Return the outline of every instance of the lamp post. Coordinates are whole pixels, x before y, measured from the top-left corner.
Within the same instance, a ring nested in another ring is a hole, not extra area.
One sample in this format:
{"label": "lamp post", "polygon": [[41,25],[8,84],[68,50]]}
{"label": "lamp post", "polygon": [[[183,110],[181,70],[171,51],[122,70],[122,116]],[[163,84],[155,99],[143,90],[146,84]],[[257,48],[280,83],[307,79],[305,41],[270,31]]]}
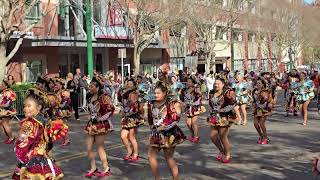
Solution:
{"label": "lamp post", "polygon": [[86,12],[85,16],[86,22],[87,40],[87,53],[88,71],[88,75],[90,75],[90,77],[93,77],[93,61],[92,44],[92,33],[91,16],[91,0],[86,0]]}

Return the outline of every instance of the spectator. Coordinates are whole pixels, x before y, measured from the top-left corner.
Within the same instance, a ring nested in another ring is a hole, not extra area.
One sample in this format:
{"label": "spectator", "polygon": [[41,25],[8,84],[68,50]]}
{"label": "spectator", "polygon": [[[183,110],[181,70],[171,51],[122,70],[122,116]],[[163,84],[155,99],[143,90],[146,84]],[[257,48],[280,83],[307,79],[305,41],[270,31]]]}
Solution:
{"label": "spectator", "polygon": [[214,85],[215,79],[213,72],[214,71],[210,71],[210,72],[207,76],[206,80],[207,82],[208,94],[208,96],[211,90],[212,90]]}
{"label": "spectator", "polygon": [[11,75],[9,75],[8,78],[7,82],[9,86],[11,86],[15,85],[15,81],[13,76]]}
{"label": "spectator", "polygon": [[87,80],[87,76],[86,75],[82,75],[80,80],[79,81],[80,90],[82,94],[82,109],[84,109],[85,108],[87,103],[86,100],[86,96],[89,84]]}
{"label": "spectator", "polygon": [[79,117],[78,110],[79,104],[78,99],[79,101],[78,90],[79,89],[77,84],[74,80],[73,74],[72,73],[68,73],[67,78],[67,88],[70,92],[72,106],[74,110],[75,114],[74,112],[75,118],[76,120],[80,120]]}

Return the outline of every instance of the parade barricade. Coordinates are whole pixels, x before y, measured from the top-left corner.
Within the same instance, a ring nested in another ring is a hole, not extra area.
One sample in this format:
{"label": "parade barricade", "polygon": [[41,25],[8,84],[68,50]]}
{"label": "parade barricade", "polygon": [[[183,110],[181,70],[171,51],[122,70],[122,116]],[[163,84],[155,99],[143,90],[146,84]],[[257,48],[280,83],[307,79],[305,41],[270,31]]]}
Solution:
{"label": "parade barricade", "polygon": [[78,98],[79,98],[78,100],[79,104],[78,102],[79,106],[78,109],[82,110],[83,111],[88,113],[89,112],[88,109],[86,99],[85,100],[86,96],[85,95],[87,94],[87,90],[83,87],[80,87],[80,92]]}
{"label": "parade barricade", "polygon": [[14,118],[18,120],[20,120],[19,116],[23,116],[24,115],[23,111],[24,105],[24,101],[26,96],[27,90],[22,90],[18,91],[15,91],[17,98],[15,102],[14,100],[13,107],[16,109],[17,113],[18,114],[13,117]]}

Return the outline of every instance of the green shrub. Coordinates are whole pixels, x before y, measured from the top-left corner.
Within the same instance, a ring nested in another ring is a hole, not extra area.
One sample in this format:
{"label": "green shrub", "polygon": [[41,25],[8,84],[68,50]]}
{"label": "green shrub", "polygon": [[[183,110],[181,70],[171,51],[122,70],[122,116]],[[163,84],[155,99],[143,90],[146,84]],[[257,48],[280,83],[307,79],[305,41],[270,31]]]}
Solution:
{"label": "green shrub", "polygon": [[15,85],[11,88],[15,91],[25,91],[31,88],[34,88],[35,86],[35,85],[30,83],[26,83],[26,84]]}

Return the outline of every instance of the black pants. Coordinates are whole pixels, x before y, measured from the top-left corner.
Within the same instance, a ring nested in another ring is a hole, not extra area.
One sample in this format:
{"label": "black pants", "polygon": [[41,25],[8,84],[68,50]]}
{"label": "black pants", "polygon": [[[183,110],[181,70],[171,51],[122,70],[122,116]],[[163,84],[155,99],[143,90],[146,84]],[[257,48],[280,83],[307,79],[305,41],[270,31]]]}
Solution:
{"label": "black pants", "polygon": [[74,116],[75,114],[75,119],[79,119],[78,109],[79,105],[79,94],[74,92],[72,92],[71,95],[71,101],[73,109],[75,113]]}

